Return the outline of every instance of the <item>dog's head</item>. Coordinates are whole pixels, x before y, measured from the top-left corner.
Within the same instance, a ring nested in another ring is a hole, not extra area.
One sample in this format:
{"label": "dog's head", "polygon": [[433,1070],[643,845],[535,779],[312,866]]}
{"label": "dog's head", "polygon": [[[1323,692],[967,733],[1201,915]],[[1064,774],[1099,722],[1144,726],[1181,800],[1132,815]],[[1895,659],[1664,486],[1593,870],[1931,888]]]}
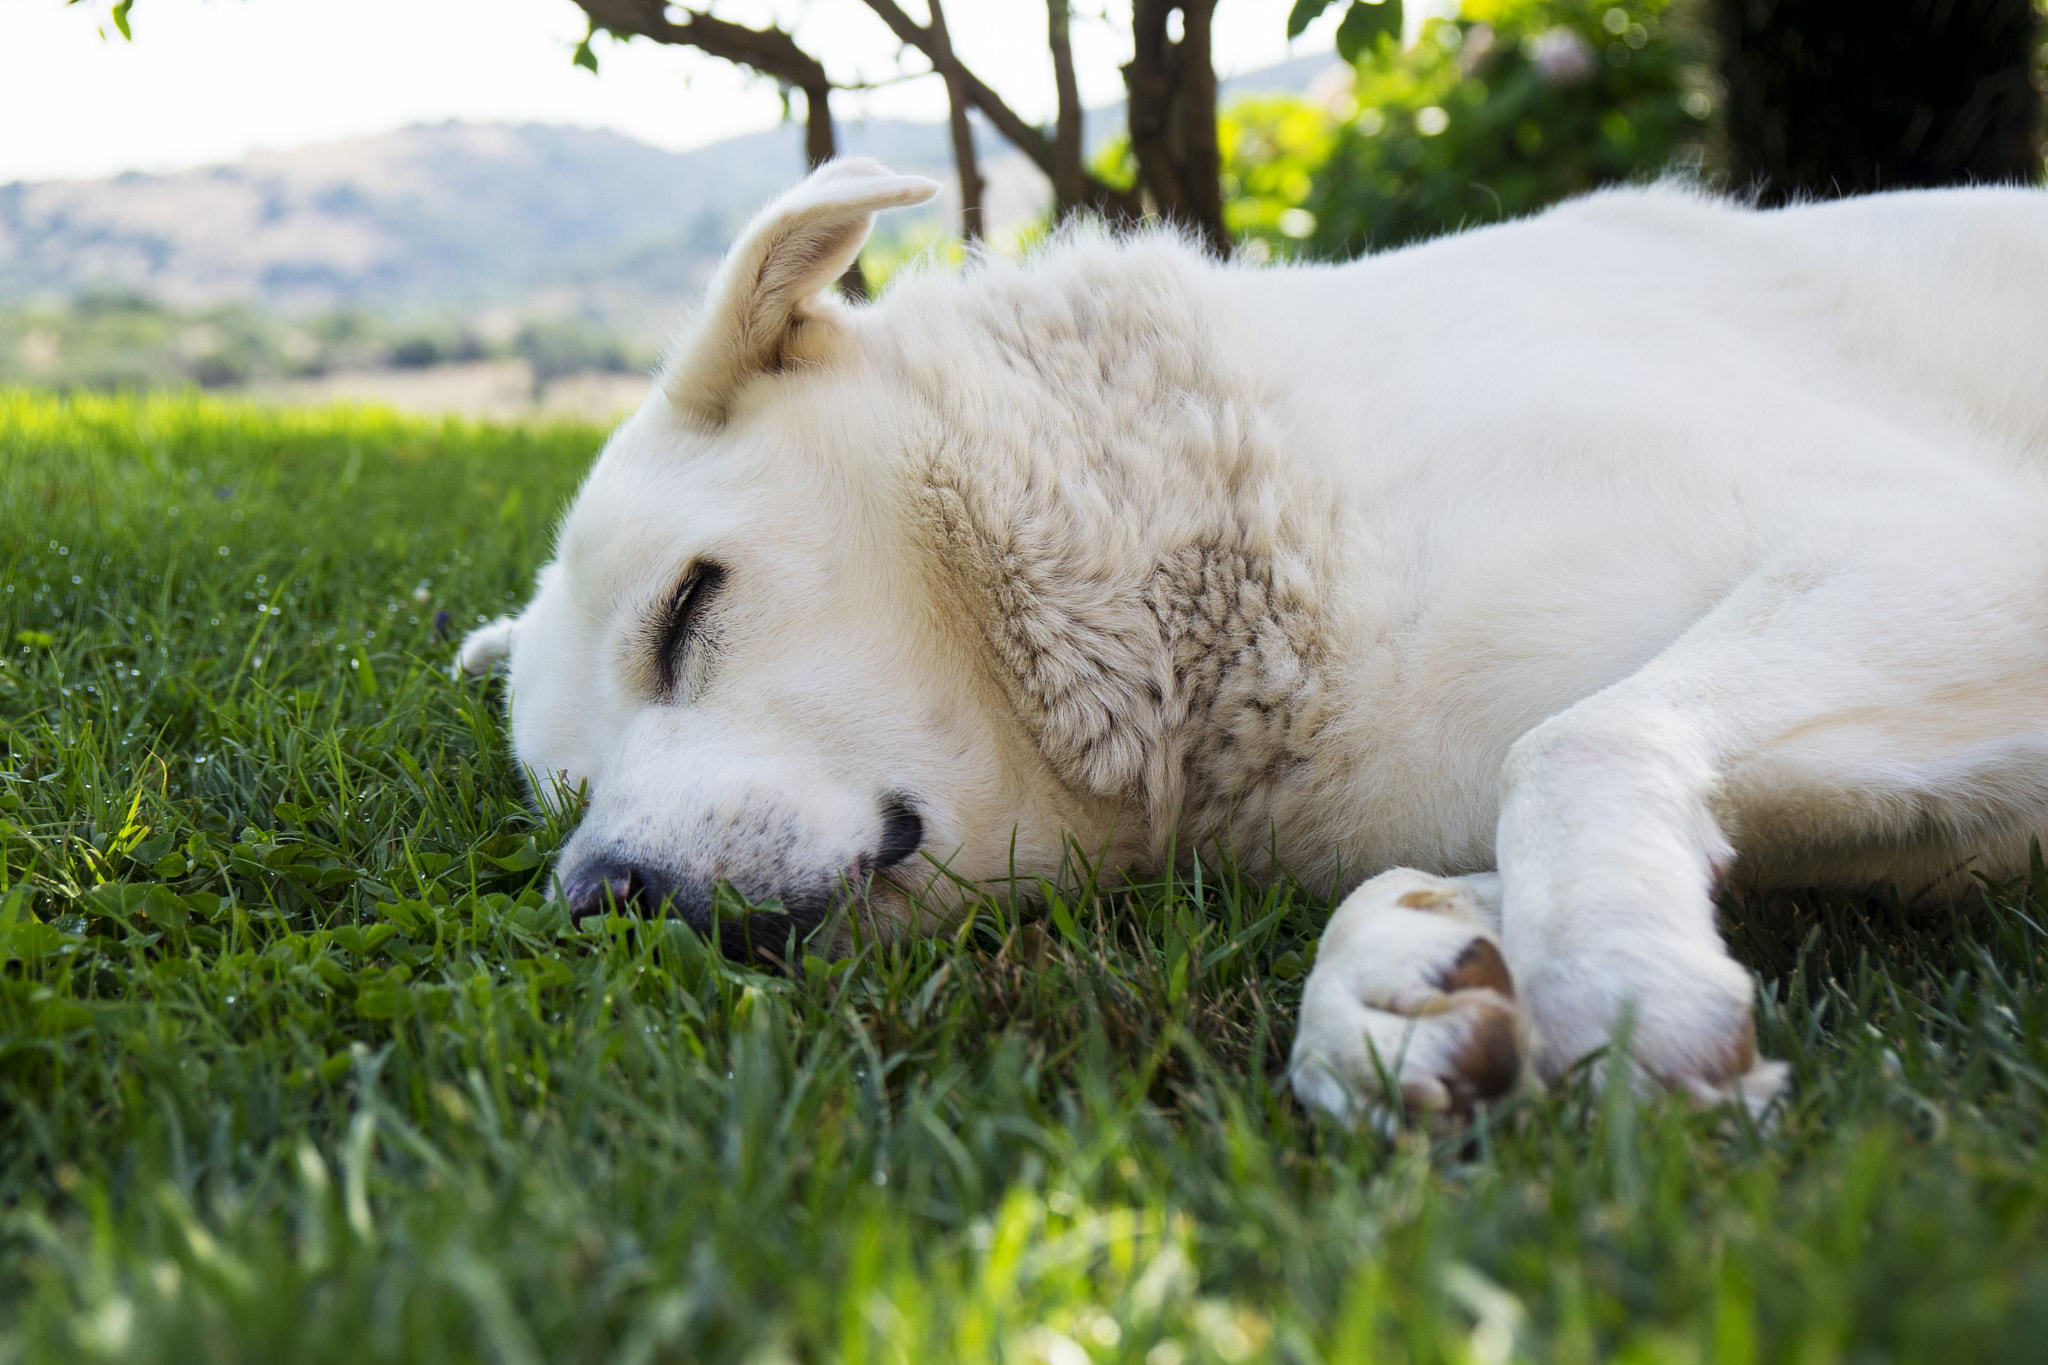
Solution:
{"label": "dog's head", "polygon": [[615,433],[571,507],[534,599],[521,616],[480,629],[464,644],[462,667],[480,673],[508,655],[514,748],[545,800],[559,788],[585,791],[589,807],[558,862],[557,880],[578,908],[600,908],[608,898],[670,904],[687,919],[706,923],[720,882],[754,902],[780,902],[786,918],[748,921],[753,946],[777,949],[846,905],[903,926],[918,896],[943,906],[952,887],[1058,866],[1064,832],[1108,831],[1115,804],[1077,791],[1043,757],[1002,686],[982,664],[985,631],[947,593],[926,552],[930,503],[915,461],[903,458],[909,416],[882,335],[825,293],[862,247],[876,210],[928,200],[937,186],[865,161],[831,164],[761,214],[729,254],[692,329],[645,406]]}

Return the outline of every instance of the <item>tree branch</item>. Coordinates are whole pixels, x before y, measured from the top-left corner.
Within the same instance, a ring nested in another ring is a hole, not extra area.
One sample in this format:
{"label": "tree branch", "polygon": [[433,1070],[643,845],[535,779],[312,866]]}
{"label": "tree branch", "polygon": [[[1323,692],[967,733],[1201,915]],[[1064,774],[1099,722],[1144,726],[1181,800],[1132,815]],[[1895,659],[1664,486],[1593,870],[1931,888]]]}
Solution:
{"label": "tree branch", "polygon": [[948,92],[949,120],[960,190],[963,237],[970,242],[982,239],[984,232],[982,196],[984,185],[979,169],[968,112],[969,106],[962,78],[962,67],[950,44],[941,0],[927,0],[931,16],[929,28],[933,41],[934,65],[945,80]]}
{"label": "tree branch", "polygon": [[[777,28],[758,30],[688,10],[682,23],[669,20],[664,0],[576,0],[594,27],[622,37],[643,37],[665,44],[690,47],[760,72],[803,91],[806,107],[805,161],[813,169],[836,155],[836,134],[830,111],[831,82],[822,63],[800,48],[790,34]],[[866,298],[865,279],[857,259],[840,279],[842,290],[851,298]]]}
{"label": "tree branch", "polygon": [[575,0],[597,27],[621,36],[640,36],[666,44],[694,47],[710,55],[749,67],[803,91],[806,103],[806,159],[813,168],[836,155],[836,139],[829,111],[830,82],[822,63],[802,50],[788,32],[773,28],[757,30],[702,14],[692,13],[681,23],[671,21],[661,0]]}
{"label": "tree branch", "polygon": [[[962,64],[958,75],[969,100],[1004,138],[1021,151],[1050,178],[1056,174],[1053,144],[1042,131],[1025,122],[993,91]],[[1084,173],[1082,180],[1083,202],[1106,217],[1117,221],[1133,221],[1143,215],[1138,197]],[[894,0],[864,0],[901,42],[923,53],[940,70],[932,33],[912,20]]]}
{"label": "tree branch", "polygon": [[1047,0],[1049,25],[1048,39],[1053,59],[1057,94],[1057,119],[1053,143],[1052,178],[1057,218],[1067,218],[1081,203],[1083,119],[1071,47],[1069,0]]}

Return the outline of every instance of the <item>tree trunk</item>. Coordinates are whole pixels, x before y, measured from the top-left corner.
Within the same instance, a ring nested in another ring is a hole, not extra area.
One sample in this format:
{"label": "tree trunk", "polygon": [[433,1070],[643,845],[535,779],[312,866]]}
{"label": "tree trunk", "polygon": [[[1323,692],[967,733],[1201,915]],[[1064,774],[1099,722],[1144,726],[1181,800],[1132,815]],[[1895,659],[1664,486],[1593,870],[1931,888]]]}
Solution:
{"label": "tree trunk", "polygon": [[1909,187],[2038,180],[2042,173],[2041,95],[2031,78],[2039,19],[2033,0],[1717,0],[1731,165],[1738,189],[1756,189],[1766,204]]}
{"label": "tree trunk", "polygon": [[962,67],[951,47],[941,0],[928,0],[932,49],[929,55],[947,85],[950,128],[961,198],[962,236],[969,242],[981,240],[984,234],[983,213],[983,189],[969,115],[970,100]]}
{"label": "tree trunk", "polygon": [[[1191,231],[1217,256],[1228,257],[1232,246],[1222,221],[1220,152],[1217,137],[1217,87],[1211,55],[1211,20],[1216,0],[1133,0],[1134,59],[1123,68],[1129,98],[1127,119],[1141,187],[1150,195],[1161,215]],[[1170,29],[1174,12],[1180,13],[1182,33],[1176,41]]]}
{"label": "tree trunk", "polygon": [[806,86],[803,91],[806,103],[805,138],[805,150],[807,169],[814,170],[836,155],[836,132],[829,105],[829,85]]}
{"label": "tree trunk", "polygon": [[1057,111],[1053,150],[1052,180],[1057,220],[1067,219],[1082,203],[1083,176],[1082,169],[1083,116],[1070,43],[1070,14],[1068,0],[1048,0],[1049,44],[1053,58],[1057,95]]}

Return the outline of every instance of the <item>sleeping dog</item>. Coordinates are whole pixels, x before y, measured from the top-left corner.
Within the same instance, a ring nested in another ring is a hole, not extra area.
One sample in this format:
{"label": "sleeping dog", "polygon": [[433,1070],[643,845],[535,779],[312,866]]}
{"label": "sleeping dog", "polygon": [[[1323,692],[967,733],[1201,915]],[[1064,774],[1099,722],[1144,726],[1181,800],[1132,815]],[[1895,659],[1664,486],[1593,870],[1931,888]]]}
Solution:
{"label": "sleeping dog", "polygon": [[1895,194],[1760,213],[1677,185],[1596,193],[1541,215],[1335,266],[1221,264],[1165,230],[1122,238],[1075,228],[1022,264],[990,258],[897,281],[880,302],[849,308],[830,293],[882,210],[928,199],[933,183],[854,160],[827,165],[762,213],[735,244],[644,407],[617,430],[573,503],[529,607],[466,641],[463,668],[509,662],[512,739],[537,786],[583,787],[589,806],[556,871],[579,907],[640,900],[705,924],[719,883],[781,912],[752,922],[776,940],[856,913],[915,932],[959,908],[958,884],[1057,874],[1067,835],[1136,871],[1200,846],[1345,891],[1306,986],[1293,1062],[1298,1095],[1339,1115],[1386,1098],[1457,1111],[1606,1047],[1623,1021],[1639,1072],[1704,1101],[1768,1102],[1783,1074],[1754,1047],[1750,979],[1716,934],[1719,886],[1951,886],[1969,872],[2013,873],[2048,820],[2048,192],[2001,188]]}

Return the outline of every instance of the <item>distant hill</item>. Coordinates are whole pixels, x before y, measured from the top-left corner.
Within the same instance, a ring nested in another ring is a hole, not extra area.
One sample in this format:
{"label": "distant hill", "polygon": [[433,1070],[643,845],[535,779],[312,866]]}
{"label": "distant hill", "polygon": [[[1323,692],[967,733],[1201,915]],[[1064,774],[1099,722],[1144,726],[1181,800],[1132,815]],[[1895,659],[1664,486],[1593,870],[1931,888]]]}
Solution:
{"label": "distant hill", "polygon": [[[187,308],[235,301],[290,314],[352,306],[389,316],[573,315],[642,336],[657,335],[752,211],[802,173],[801,130],[791,125],[677,154],[610,132],[549,126],[444,124],[257,156],[236,163],[162,175],[132,173],[104,180],[16,183],[0,187],[0,301],[70,298],[86,290],[127,290]],[[940,125],[877,121],[842,125],[842,152],[950,179],[949,143]],[[990,139],[991,217],[1029,217],[1048,193],[1035,167]],[[1332,59],[1320,55],[1238,79],[1227,90],[1300,88]],[[1092,134],[1121,124],[1121,110],[1091,115]]]}
{"label": "distant hill", "polygon": [[[129,174],[105,180],[19,183],[0,188],[0,299],[71,295],[88,288],[134,290],[184,308],[238,300],[292,313],[350,305],[380,312],[435,312],[521,305],[552,293],[603,315],[617,311],[606,285],[631,278],[635,291],[683,292],[699,279],[749,212],[802,172],[801,131],[787,126],[678,155],[612,133],[560,127],[446,124],[314,147],[259,154],[239,163],[164,175]],[[943,167],[946,145],[938,128],[915,124],[848,127],[848,146],[913,169]]]}

